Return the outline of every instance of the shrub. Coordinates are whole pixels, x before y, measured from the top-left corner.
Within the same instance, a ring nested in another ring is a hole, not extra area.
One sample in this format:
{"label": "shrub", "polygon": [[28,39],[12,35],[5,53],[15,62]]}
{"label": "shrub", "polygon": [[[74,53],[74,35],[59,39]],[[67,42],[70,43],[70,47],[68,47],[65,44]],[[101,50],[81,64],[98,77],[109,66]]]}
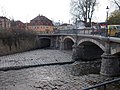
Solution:
{"label": "shrub", "polygon": [[26,39],[31,40],[35,39],[36,35],[35,32],[28,30],[23,30],[19,29],[21,30],[17,29],[13,29],[7,30],[2,29],[1,31],[0,29],[0,39],[2,39],[2,43],[5,45],[8,45],[10,50],[11,50],[11,46],[14,44],[17,49],[18,44],[19,46],[20,44],[20,40],[25,40]]}

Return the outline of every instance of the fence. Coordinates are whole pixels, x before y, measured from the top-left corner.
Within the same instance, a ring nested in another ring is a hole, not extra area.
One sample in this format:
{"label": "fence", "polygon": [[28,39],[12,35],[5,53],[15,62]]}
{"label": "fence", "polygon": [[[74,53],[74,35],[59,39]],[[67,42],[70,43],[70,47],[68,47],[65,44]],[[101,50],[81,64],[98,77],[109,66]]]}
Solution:
{"label": "fence", "polygon": [[107,85],[112,83],[119,82],[120,80],[120,78],[115,79],[110,81],[108,81],[98,84],[95,85],[84,89],[82,90],[88,90],[95,89],[96,87],[96,89],[100,87],[103,87],[102,90],[107,90],[106,84]]}
{"label": "fence", "polygon": [[36,32],[39,34],[83,34],[96,35],[96,34],[99,35],[105,34],[105,30],[101,30],[91,29],[70,29],[68,30],[58,30],[46,32],[47,31],[41,32]]}

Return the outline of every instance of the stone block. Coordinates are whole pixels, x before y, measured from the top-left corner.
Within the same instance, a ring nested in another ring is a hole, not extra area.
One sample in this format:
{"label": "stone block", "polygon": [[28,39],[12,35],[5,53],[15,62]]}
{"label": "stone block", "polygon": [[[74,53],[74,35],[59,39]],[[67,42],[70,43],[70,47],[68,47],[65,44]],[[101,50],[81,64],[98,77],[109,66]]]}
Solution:
{"label": "stone block", "polygon": [[72,68],[71,73],[73,75],[78,75],[76,76],[80,75],[93,74],[98,74],[100,72],[100,68],[101,60],[97,60],[95,61],[74,61],[76,62],[72,64]]}

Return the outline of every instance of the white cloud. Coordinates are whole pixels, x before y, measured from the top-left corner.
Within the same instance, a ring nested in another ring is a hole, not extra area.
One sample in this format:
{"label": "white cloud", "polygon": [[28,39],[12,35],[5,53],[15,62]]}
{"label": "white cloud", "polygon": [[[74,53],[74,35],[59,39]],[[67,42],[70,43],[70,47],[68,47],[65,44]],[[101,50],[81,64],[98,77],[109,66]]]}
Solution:
{"label": "white cloud", "polygon": [[99,4],[97,9],[96,10],[95,16],[93,20],[97,22],[105,22],[107,14],[106,11],[107,5],[109,8],[109,16],[110,14],[114,9],[113,3],[112,5],[111,2],[112,4],[111,0],[99,0]]}
{"label": "white cloud", "polygon": [[[41,14],[55,21],[59,21],[60,20],[62,22],[69,22],[69,21],[71,18],[71,16],[69,12],[70,8],[70,1],[72,0],[0,0],[0,16],[4,15],[8,17],[12,17],[16,20],[20,20],[24,22],[29,21],[38,15]],[[96,16],[95,16],[94,20],[99,21],[104,21],[106,17],[106,11],[105,9],[107,5],[109,5],[107,0],[98,0],[101,2],[100,6],[97,10]]]}
{"label": "white cloud", "polygon": [[[23,20],[21,21],[26,22],[26,18],[28,22],[30,20],[32,19],[38,15],[40,14],[44,15],[49,18],[52,19],[56,20],[54,21],[58,21],[60,20],[65,22],[65,21],[69,22],[68,21],[70,18],[69,10],[69,6],[70,0],[0,0],[0,7],[1,5],[0,10],[1,8],[0,13],[1,13],[0,15],[4,15],[8,17],[11,16],[15,18],[13,19]],[[4,8],[4,12],[6,12],[6,13],[5,15],[2,11],[2,7]]]}

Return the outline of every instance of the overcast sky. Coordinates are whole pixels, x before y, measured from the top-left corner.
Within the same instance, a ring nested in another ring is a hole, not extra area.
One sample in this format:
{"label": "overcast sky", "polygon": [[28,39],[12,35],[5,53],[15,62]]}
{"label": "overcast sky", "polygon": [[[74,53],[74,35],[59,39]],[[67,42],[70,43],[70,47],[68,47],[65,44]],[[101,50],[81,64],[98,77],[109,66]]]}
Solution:
{"label": "overcast sky", "polygon": [[[56,21],[57,23],[60,19],[61,22],[68,23],[71,18],[71,16],[69,12],[70,8],[70,0],[0,0],[0,16],[6,16],[11,19],[13,18],[15,20],[21,20],[23,22],[28,22],[35,17],[40,14],[41,15],[43,15],[47,17],[52,20]],[[101,3],[98,5],[100,6],[97,10],[97,11],[96,15],[94,19],[96,21],[104,21],[106,16],[106,11],[105,9],[107,5],[111,7],[107,0],[100,0]]]}

